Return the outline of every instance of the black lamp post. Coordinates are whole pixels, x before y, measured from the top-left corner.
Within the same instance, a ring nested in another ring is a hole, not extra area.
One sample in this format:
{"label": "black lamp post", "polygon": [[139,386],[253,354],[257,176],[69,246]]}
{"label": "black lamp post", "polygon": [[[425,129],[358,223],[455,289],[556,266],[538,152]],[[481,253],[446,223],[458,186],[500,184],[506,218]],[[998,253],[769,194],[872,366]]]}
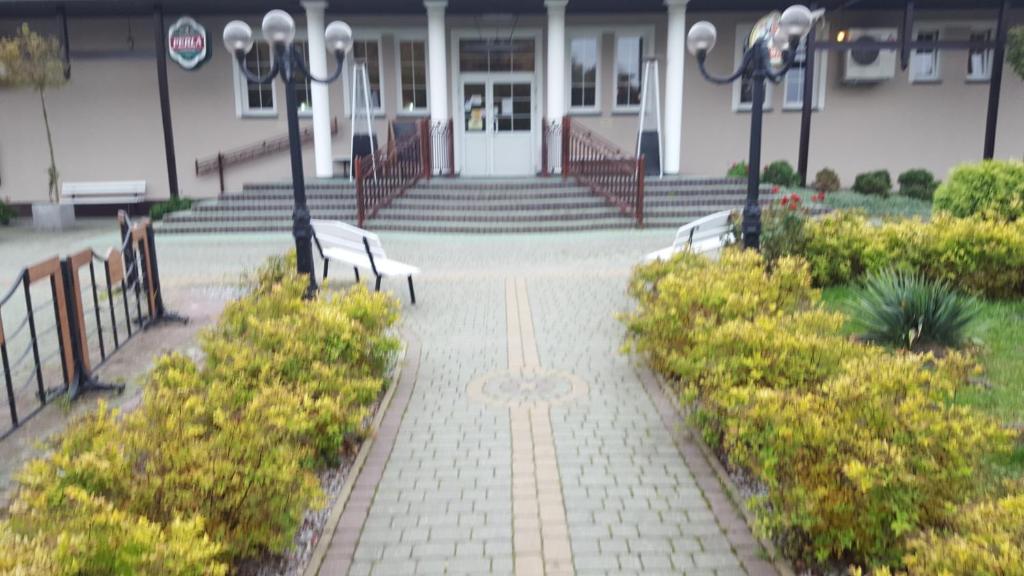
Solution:
{"label": "black lamp post", "polygon": [[288,126],[294,201],[293,218],[293,232],[297,253],[297,268],[299,273],[308,275],[310,295],[317,289],[314,271],[312,247],[313,233],[306,199],[295,85],[296,70],[301,70],[306,77],[317,83],[331,83],[342,74],[345,53],[352,47],[352,30],[346,23],[338,21],[331,22],[325,29],[326,46],[335,54],[337,68],[333,74],[326,78],[317,78],[310,73],[301,55],[296,51],[294,43],[295,25],[293,18],[283,10],[275,9],[267,13],[262,22],[262,33],[271,45],[272,55],[272,66],[265,76],[254,75],[245,65],[245,55],[251,50],[253,43],[252,30],[246,23],[237,20],[228,23],[224,28],[223,39],[228,51],[234,54],[241,71],[250,82],[261,84],[271,83],[279,74],[285,86],[287,122]]}
{"label": "black lamp post", "polygon": [[[746,74],[750,75],[752,91],[751,125],[748,164],[747,196],[743,213],[742,227],[745,248],[759,249],[761,229],[761,211],[759,200],[763,110],[766,79],[779,83],[794,64],[799,44],[810,30],[814,16],[809,9],[801,5],[794,5],[785,10],[780,16],[776,11],[761,19],[752,32],[739,69],[729,76],[715,77],[706,70],[706,56],[713,48],[717,39],[717,31],[712,23],[705,21],[697,22],[690,30],[687,37],[687,49],[697,58],[702,75],[708,80],[717,84],[731,84]],[[772,51],[781,51],[781,63],[773,65]]]}

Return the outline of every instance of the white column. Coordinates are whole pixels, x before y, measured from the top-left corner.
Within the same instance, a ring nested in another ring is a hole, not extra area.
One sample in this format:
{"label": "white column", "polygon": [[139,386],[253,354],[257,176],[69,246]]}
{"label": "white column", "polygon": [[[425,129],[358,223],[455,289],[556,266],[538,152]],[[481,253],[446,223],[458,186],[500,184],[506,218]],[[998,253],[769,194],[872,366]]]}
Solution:
{"label": "white column", "polygon": [[679,174],[680,170],[683,116],[683,96],[686,49],[686,7],[689,0],[665,0],[668,12],[667,49],[665,83],[665,148],[663,158],[664,173],[669,174]]}
{"label": "white column", "polygon": [[547,28],[547,77],[545,82],[547,90],[546,111],[546,116],[549,121],[560,122],[565,113],[565,22],[565,16],[568,0],[544,0],[548,15]]}
{"label": "white column", "polygon": [[423,3],[427,11],[428,53],[428,74],[430,79],[429,96],[430,116],[433,123],[447,122],[449,118],[448,109],[448,88],[447,64],[445,13],[447,5],[447,0],[427,0]]}
{"label": "white column", "polygon": [[[312,82],[311,96],[315,160],[315,173],[318,178],[329,178],[333,176],[332,139],[330,121],[329,90],[327,84]],[[302,2],[306,15],[309,67],[313,76],[323,78],[328,76],[325,40],[325,12],[327,5],[326,0],[308,0]]]}

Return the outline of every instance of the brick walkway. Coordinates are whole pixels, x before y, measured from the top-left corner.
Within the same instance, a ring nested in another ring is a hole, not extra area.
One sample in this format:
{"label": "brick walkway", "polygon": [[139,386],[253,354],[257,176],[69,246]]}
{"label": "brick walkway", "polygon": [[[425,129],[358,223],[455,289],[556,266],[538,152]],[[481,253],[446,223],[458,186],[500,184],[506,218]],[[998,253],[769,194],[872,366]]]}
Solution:
{"label": "brick walkway", "polygon": [[641,378],[620,349],[624,330],[614,315],[629,305],[625,289],[631,267],[646,252],[670,241],[671,234],[652,232],[480,238],[404,236],[384,237],[391,256],[420,265],[426,272],[418,287],[418,306],[404,305],[404,329],[418,350],[407,403],[393,404],[373,449],[381,454],[359,480],[358,509],[340,523],[320,574],[578,574],[774,574],[738,514],[724,494],[707,462],[681,429],[671,407],[651,380]]}

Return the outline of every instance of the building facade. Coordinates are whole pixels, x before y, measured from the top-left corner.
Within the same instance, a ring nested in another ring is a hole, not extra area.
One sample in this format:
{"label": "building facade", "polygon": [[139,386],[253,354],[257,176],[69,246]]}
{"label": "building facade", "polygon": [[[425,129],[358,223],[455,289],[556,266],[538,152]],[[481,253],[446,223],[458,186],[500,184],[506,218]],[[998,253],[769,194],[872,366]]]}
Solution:
{"label": "building facade", "polygon": [[[788,3],[756,0],[545,0],[385,0],[360,4],[324,0],[261,2],[231,0],[143,2],[0,0],[0,36],[12,33],[22,24],[61,39],[67,49],[68,83],[47,93],[57,161],[63,181],[146,180],[148,200],[162,200],[170,194],[167,151],[155,57],[164,57],[168,29],[182,16],[191,17],[207,31],[207,61],[191,70],[168,60],[167,99],[179,194],[197,199],[222,194],[219,174],[196,174],[194,162],[286,134],[283,85],[261,86],[247,82],[219,39],[227,21],[241,18],[253,27],[257,41],[244,62],[253,72],[269,69],[269,48],[257,30],[264,11],[275,6],[289,10],[296,18],[300,47],[315,71],[332,72],[335,63],[323,54],[323,23],[340,18],[350,23],[356,39],[341,80],[324,88],[306,81],[298,86],[300,120],[316,134],[303,153],[309,177],[342,177],[337,160],[350,157],[355,62],[365,63],[373,129],[380,143],[387,140],[389,123],[425,119],[438,124],[453,119],[455,172],[465,177],[527,176],[541,172],[544,125],[567,115],[629,152],[637,147],[644,70],[657,66],[658,101],[661,120],[662,164],[666,174],[722,175],[732,163],[746,158],[750,117],[749,84],[719,86],[702,79],[696,60],[685,51],[685,30],[696,20],[710,20],[719,30],[718,46],[708,55],[708,68],[723,74],[738,65],[748,33],[761,16]],[[816,50],[808,166],[810,174],[830,166],[848,186],[858,172],[886,168],[894,173],[923,166],[942,179],[952,166],[982,158],[987,124],[1000,2],[917,1],[912,30],[915,41],[973,41],[984,48],[914,49],[904,71],[897,53],[883,51],[864,65],[848,50]],[[48,155],[38,95],[28,89],[0,88],[0,198],[17,205],[46,200]],[[805,76],[802,63],[767,90],[763,159],[798,161]],[[904,0],[821,3],[826,12],[816,34],[830,41],[896,37],[904,15]],[[1008,69],[1002,76],[993,155],[1000,158],[1024,156],[1024,82]],[[283,151],[225,169],[224,189],[228,194],[249,182],[284,181],[289,175],[288,154]],[[1024,23],[1024,8],[1009,7],[1009,25]]]}

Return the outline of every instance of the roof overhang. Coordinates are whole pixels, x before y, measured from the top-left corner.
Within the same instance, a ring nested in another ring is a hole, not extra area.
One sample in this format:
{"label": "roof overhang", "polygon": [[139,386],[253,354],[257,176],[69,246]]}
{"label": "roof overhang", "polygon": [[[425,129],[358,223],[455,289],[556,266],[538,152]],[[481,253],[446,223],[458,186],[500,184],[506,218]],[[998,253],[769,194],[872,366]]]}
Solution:
{"label": "roof overhang", "polygon": [[[151,14],[157,5],[162,5],[166,13],[213,14],[232,15],[264,12],[273,8],[282,8],[301,13],[302,8],[299,0],[13,0],[0,0],[0,17],[24,17],[53,15],[62,7],[69,16],[99,16]],[[544,0],[448,0],[448,12],[452,14],[521,14],[545,12]],[[329,0],[329,12],[341,14],[421,14],[425,12],[422,0]],[[571,0],[567,9],[571,13],[665,12],[664,0]],[[723,11],[751,11],[781,9],[795,2],[774,0],[691,0],[689,7],[690,12]],[[901,10],[906,0],[803,0],[807,3],[828,9],[861,10]],[[1003,0],[915,0],[917,10],[997,8]],[[1023,0],[1012,0],[1016,6],[1022,5]]]}

